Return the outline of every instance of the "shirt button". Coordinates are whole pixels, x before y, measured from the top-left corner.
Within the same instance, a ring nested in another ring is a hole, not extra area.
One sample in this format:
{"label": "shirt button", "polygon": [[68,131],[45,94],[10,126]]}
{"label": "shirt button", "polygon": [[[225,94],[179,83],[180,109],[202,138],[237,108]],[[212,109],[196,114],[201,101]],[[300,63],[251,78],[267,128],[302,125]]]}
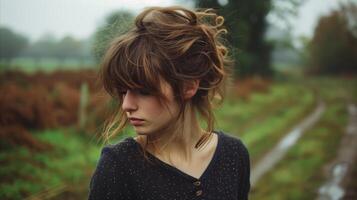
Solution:
{"label": "shirt button", "polygon": [[200,186],[201,182],[199,181],[197,181],[193,183],[195,186]]}
{"label": "shirt button", "polygon": [[198,190],[197,192],[196,190],[196,196],[198,196],[202,195],[202,190]]}

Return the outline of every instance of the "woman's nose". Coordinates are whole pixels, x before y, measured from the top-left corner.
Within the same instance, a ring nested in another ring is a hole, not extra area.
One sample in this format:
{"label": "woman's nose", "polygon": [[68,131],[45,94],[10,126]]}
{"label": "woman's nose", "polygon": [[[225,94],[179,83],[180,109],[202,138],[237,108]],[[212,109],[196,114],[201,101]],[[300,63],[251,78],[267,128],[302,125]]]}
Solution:
{"label": "woman's nose", "polygon": [[135,94],[134,94],[129,90],[123,95],[123,99],[122,106],[123,111],[127,112],[131,112],[137,110],[137,106]]}

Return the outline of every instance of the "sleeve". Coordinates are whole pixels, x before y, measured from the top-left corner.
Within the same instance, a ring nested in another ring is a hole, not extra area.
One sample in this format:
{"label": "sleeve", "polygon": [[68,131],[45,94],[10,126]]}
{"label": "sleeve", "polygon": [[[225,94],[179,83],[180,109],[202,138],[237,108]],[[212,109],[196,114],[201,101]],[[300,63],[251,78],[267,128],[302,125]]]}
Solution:
{"label": "sleeve", "polygon": [[249,193],[251,185],[250,182],[250,161],[248,149],[246,147],[241,141],[240,143],[240,147],[241,163],[242,169],[241,178],[240,191],[239,200],[247,200],[248,198]]}
{"label": "sleeve", "polygon": [[121,166],[120,168],[120,162],[109,147],[104,147],[102,150],[101,155],[96,168],[92,176],[89,187],[89,193],[88,200],[103,200],[126,199],[130,199],[130,196],[128,188],[127,179],[125,176],[125,172]]}

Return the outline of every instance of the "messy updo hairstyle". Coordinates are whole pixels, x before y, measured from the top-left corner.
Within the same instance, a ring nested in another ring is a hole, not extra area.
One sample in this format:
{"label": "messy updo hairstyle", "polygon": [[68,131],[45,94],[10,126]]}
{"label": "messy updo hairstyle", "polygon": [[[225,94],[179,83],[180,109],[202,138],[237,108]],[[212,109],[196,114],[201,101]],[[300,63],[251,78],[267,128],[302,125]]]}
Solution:
{"label": "messy updo hairstyle", "polygon": [[[205,132],[210,133],[214,130],[215,119],[213,112],[214,105],[222,100],[224,95],[224,84],[228,74],[227,67],[231,63],[227,56],[227,48],[223,45],[222,34],[227,32],[223,27],[224,18],[218,15],[211,9],[200,11],[194,11],[181,7],[175,6],[173,7],[151,7],[146,9],[136,17],[134,27],[124,34],[115,39],[110,45],[103,59],[100,72],[100,79],[107,93],[119,102],[115,112],[107,122],[104,132],[104,139],[108,139],[121,132],[128,122],[126,114],[121,108],[123,100],[122,92],[128,90],[138,90],[156,96],[165,103],[165,98],[158,82],[160,78],[171,86],[180,110],[178,117],[181,118],[189,100],[194,109],[198,112],[206,124]],[[190,99],[184,99],[184,84],[194,80],[199,80],[198,92]],[[206,138],[201,138],[196,145],[196,149],[205,143]]]}

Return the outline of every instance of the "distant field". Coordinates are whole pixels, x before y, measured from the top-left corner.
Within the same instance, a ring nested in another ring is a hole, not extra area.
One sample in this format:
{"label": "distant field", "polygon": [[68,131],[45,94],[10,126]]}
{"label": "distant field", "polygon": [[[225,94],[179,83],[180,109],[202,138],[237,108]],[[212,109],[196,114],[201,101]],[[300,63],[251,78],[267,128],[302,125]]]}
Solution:
{"label": "distant field", "polygon": [[274,63],[273,62],[272,67],[276,73],[276,78],[280,80],[285,80],[293,78],[301,78],[304,76],[304,72],[305,68],[302,66],[298,64],[286,63]]}
{"label": "distant field", "polygon": [[22,58],[17,58],[13,59],[10,63],[6,63],[4,60],[0,60],[0,69],[19,69],[30,73],[36,71],[40,71],[51,72],[60,69],[68,69],[73,70],[89,68],[95,68],[96,64],[94,60],[90,58],[81,60],[79,59],[65,59],[61,61],[57,59],[53,58],[43,58],[36,60],[32,58],[20,57]]}

